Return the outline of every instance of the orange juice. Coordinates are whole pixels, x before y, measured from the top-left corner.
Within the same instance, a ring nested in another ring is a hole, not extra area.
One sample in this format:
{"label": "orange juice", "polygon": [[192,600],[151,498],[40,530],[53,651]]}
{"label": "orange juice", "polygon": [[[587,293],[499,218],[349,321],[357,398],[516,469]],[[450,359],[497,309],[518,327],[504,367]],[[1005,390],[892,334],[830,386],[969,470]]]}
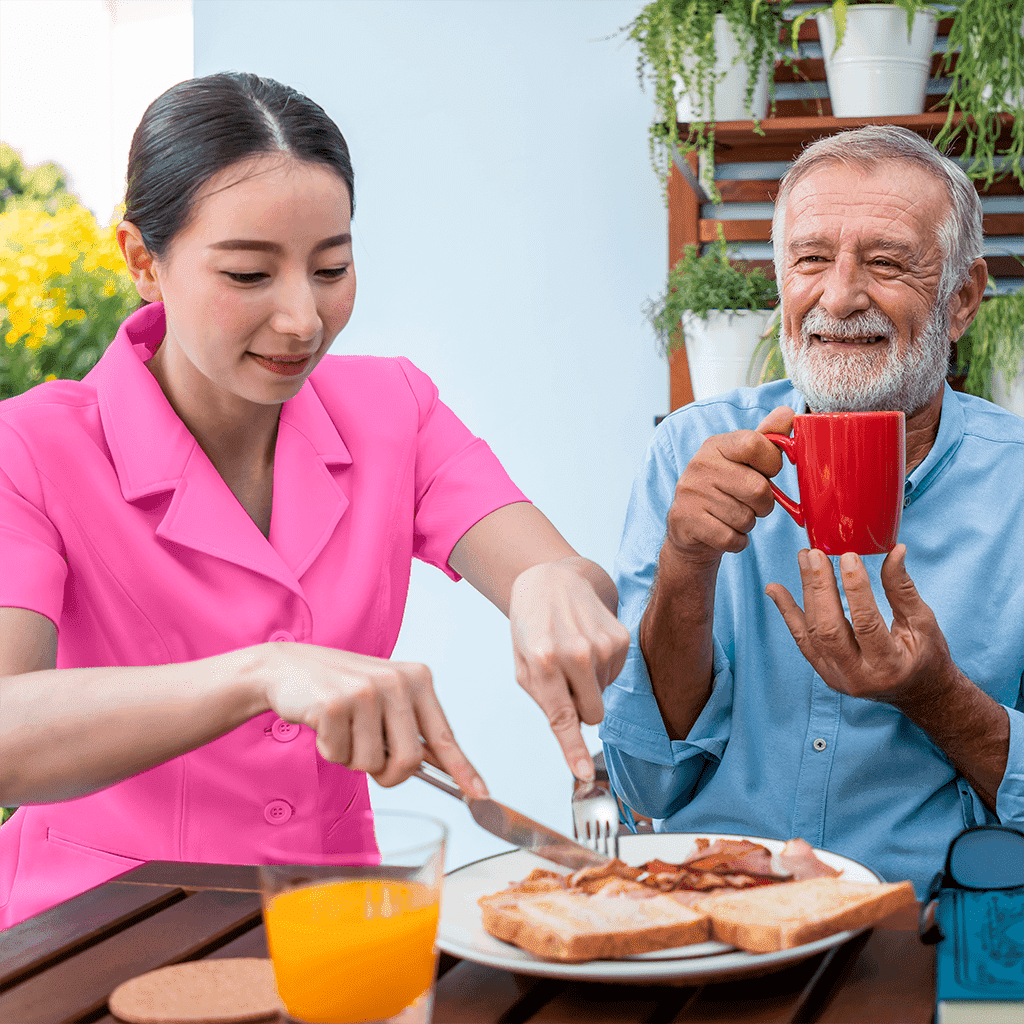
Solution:
{"label": "orange juice", "polygon": [[290,890],[272,898],[264,910],[267,937],[279,993],[290,1015],[313,1024],[351,1024],[394,1016],[430,988],[435,966],[434,944],[439,910],[437,890],[420,883],[382,879],[337,881]]}

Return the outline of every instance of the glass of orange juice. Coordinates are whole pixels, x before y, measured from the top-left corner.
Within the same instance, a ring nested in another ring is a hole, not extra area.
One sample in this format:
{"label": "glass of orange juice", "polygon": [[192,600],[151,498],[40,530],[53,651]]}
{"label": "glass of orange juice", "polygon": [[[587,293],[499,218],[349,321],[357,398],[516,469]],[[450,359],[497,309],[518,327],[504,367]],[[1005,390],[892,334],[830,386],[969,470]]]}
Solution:
{"label": "glass of orange juice", "polygon": [[377,811],[372,814],[379,854],[272,852],[260,866],[261,897],[268,944],[279,994],[291,1020],[303,1024],[363,1024],[367,1022],[430,1024],[437,957],[435,942],[438,921],[447,829],[441,821],[411,811]]}

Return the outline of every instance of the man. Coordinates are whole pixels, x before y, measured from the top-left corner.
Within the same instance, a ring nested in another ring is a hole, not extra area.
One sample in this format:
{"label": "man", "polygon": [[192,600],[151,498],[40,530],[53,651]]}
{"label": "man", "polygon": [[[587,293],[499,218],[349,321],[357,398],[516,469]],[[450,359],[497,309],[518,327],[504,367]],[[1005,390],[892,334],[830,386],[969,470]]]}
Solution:
{"label": "man", "polygon": [[[950,838],[964,827],[985,821],[1024,824],[1024,586],[1019,563],[1024,546],[1024,420],[946,386],[949,349],[977,313],[986,282],[979,199],[959,167],[905,129],[884,126],[843,133],[810,145],[781,181],[772,233],[782,305],[782,347],[789,380],[729,393],[676,410],[657,431],[633,490],[616,568],[621,618],[633,635],[627,666],[605,695],[606,712],[601,734],[613,783],[626,802],[666,831],[718,831],[785,839],[797,836],[865,863],[889,880],[912,879],[920,895],[943,860]],[[906,413],[908,470],[900,543],[890,555],[829,557],[806,549],[806,534],[773,502],[768,478],[797,494],[795,471],[763,433],[790,431],[793,413],[899,409]]]}

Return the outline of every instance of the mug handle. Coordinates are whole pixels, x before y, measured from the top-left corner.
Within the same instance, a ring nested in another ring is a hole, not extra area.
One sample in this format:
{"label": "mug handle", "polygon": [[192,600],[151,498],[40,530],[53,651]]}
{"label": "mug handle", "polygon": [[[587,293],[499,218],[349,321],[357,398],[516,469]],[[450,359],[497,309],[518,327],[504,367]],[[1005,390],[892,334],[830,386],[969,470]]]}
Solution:
{"label": "mug handle", "polygon": [[[799,527],[805,527],[805,519],[802,507],[783,492],[772,482],[772,481],[768,482],[777,501],[790,515]],[[794,438],[787,435],[771,432],[763,434],[767,439],[779,447],[788,458],[791,463],[796,464],[795,449],[796,443]]]}

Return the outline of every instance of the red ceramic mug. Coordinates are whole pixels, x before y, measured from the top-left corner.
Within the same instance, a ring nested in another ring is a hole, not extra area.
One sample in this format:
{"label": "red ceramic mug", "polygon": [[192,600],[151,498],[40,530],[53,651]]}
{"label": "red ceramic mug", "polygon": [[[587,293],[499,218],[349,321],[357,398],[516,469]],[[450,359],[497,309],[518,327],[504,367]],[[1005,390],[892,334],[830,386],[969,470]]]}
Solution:
{"label": "red ceramic mug", "polygon": [[903,507],[905,470],[905,415],[901,412],[851,412],[796,415],[792,437],[775,433],[765,434],[797,466],[800,505],[771,483],[773,495],[799,525],[806,528],[811,547],[833,556],[849,551],[863,555],[885,553],[893,549],[897,541]]}

